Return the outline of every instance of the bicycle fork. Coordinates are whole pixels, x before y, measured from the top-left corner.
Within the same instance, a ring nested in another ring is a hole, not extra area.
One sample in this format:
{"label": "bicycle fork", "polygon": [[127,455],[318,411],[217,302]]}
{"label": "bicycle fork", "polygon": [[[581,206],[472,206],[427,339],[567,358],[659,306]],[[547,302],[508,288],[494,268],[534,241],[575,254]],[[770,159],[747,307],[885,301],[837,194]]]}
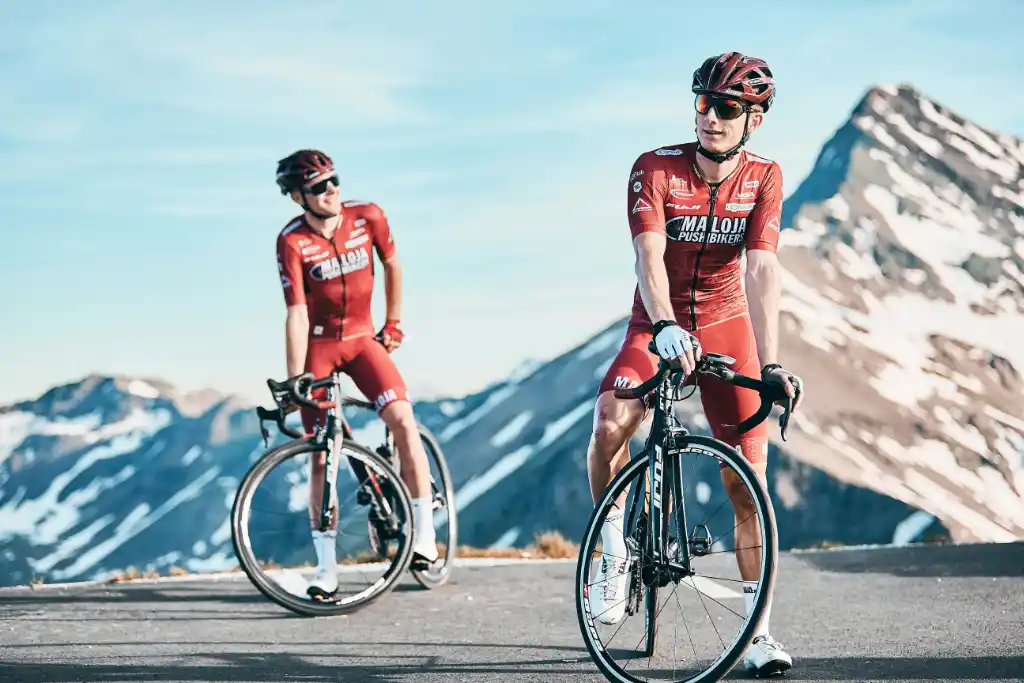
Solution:
{"label": "bicycle fork", "polygon": [[[327,433],[327,443],[320,509],[319,527],[322,532],[330,527],[334,516],[338,514],[337,486],[338,459],[340,448],[340,442],[333,434]],[[330,418],[327,423],[331,423]]]}

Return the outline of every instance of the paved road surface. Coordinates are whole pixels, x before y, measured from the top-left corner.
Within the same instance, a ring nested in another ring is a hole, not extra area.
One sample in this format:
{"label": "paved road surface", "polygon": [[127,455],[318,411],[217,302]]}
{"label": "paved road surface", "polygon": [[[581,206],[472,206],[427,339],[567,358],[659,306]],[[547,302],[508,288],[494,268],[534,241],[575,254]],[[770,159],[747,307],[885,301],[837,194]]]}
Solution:
{"label": "paved road surface", "polygon": [[[145,681],[255,682],[463,681],[477,683],[605,681],[588,657],[579,633],[572,599],[574,563],[556,562],[459,568],[449,585],[438,591],[422,591],[410,578],[389,597],[355,615],[325,619],[298,618],[263,599],[245,580],[214,580],[0,590],[0,681],[74,683]],[[783,555],[771,630],[796,660],[787,678],[796,681],[1024,681],[1024,543],[976,546],[851,550]],[[731,680],[747,678],[737,670]]]}

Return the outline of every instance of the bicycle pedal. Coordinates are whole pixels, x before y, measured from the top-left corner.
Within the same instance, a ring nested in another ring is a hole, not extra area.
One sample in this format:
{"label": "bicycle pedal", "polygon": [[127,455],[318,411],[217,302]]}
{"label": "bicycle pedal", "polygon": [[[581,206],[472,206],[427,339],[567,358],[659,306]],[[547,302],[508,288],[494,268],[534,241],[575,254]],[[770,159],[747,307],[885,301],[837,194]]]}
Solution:
{"label": "bicycle pedal", "polygon": [[313,600],[319,602],[337,602],[336,592],[329,593],[317,587],[311,587],[307,589],[307,596]]}
{"label": "bicycle pedal", "polygon": [[409,565],[409,568],[420,571],[429,571],[437,560],[432,562],[420,555],[415,555]]}

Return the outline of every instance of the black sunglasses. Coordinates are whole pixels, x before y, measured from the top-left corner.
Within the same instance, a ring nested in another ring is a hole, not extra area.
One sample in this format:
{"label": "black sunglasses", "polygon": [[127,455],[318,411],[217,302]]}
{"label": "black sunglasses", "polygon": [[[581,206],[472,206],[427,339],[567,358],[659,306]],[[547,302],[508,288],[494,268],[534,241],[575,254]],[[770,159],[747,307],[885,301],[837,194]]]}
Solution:
{"label": "black sunglasses", "polygon": [[337,175],[332,175],[316,183],[305,188],[305,191],[310,194],[316,196],[320,195],[326,192],[328,188],[328,184],[334,185],[335,187],[339,186],[340,181]]}
{"label": "black sunglasses", "polygon": [[695,110],[702,115],[706,115],[713,106],[719,119],[728,120],[736,119],[744,113],[750,111],[750,106],[737,100],[709,94],[701,93],[696,96],[695,101]]}

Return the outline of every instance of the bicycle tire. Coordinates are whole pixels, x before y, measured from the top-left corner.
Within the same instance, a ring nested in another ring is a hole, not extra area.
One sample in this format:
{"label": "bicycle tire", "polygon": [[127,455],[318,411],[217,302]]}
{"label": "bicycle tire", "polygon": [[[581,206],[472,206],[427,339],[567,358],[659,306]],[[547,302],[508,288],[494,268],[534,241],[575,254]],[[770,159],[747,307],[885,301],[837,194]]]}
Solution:
{"label": "bicycle tire", "polygon": [[[243,570],[256,588],[271,601],[301,616],[331,616],[349,613],[362,609],[392,591],[407,568],[412,557],[411,535],[407,534],[385,575],[357,597],[334,601],[316,602],[299,599],[270,580],[253,555],[247,525],[253,494],[266,475],[285,460],[307,452],[312,453],[324,450],[324,446],[307,438],[288,442],[268,451],[253,464],[241,481],[237,489],[231,513],[232,540],[236,556]],[[384,459],[356,443],[344,442],[338,454],[339,459],[353,458],[362,462],[365,466],[382,473],[395,484],[398,494],[397,498],[408,527],[412,529],[412,506],[408,490],[397,473]]]}
{"label": "bicycle tire", "polygon": [[426,570],[411,566],[410,572],[415,580],[424,588],[433,589],[446,585],[451,575],[451,570],[457,555],[458,531],[458,518],[454,498],[454,488],[448,466],[442,450],[435,436],[425,425],[417,422],[417,426],[422,439],[425,443],[428,456],[433,458],[440,473],[447,513],[447,529],[444,554]]}
{"label": "bicycle tire", "polygon": [[[700,435],[687,435],[679,448],[666,452],[665,458],[680,458],[688,447],[695,446],[725,461],[739,475],[753,496],[761,523],[763,580],[762,587],[755,599],[752,616],[726,649],[706,670],[692,677],[679,679],[671,683],[710,683],[720,680],[732,670],[752,640],[774,589],[778,558],[778,540],[774,511],[767,494],[758,481],[752,468],[734,448],[714,438]],[[582,538],[577,563],[575,582],[575,600],[579,627],[591,659],[606,678],[617,683],[647,683],[642,679],[633,677],[605,657],[603,645],[599,642],[593,617],[590,613],[586,593],[589,576],[587,576],[588,558],[601,534],[599,519],[612,498],[619,493],[623,482],[647,471],[652,450],[648,446],[617,473],[594,506]]]}

